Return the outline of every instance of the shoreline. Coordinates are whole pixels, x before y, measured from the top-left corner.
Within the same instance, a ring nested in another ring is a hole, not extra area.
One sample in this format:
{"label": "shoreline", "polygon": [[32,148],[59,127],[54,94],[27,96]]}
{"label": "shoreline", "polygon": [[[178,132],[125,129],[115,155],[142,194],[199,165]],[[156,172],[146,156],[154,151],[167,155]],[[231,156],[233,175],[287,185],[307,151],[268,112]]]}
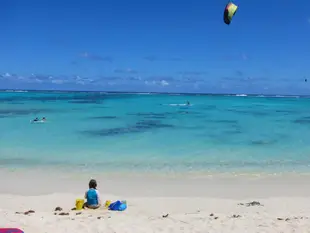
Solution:
{"label": "shoreline", "polygon": [[101,192],[116,196],[141,197],[202,197],[232,199],[241,199],[250,197],[265,198],[282,196],[287,197],[295,196],[310,197],[310,182],[309,184],[310,173],[262,174],[235,174],[227,173],[184,175],[177,174],[171,175],[147,173],[103,173],[63,172],[50,170],[8,169],[0,169],[0,181],[2,185],[0,188],[0,194],[23,195],[27,196],[36,195],[44,195],[56,193],[84,193],[87,188],[88,182],[92,177],[98,181],[98,188]]}
{"label": "shoreline", "polygon": [[42,175],[49,171],[63,176],[85,176],[89,175],[102,176],[109,176],[118,178],[124,176],[133,178],[137,177],[158,178],[187,178],[191,179],[202,178],[230,178],[234,177],[253,178],[294,177],[298,178],[303,177],[310,177],[310,169],[289,170],[263,169],[259,170],[247,168],[233,169],[225,169],[221,170],[213,169],[182,170],[178,169],[174,170],[164,170],[152,169],[148,170],[134,169],[118,169],[120,168],[112,169],[113,168],[108,169],[104,168],[100,169],[94,169],[90,167],[80,166],[72,166],[68,165],[62,166],[14,166],[16,167],[10,166],[0,165],[0,174],[30,174],[38,173]]}

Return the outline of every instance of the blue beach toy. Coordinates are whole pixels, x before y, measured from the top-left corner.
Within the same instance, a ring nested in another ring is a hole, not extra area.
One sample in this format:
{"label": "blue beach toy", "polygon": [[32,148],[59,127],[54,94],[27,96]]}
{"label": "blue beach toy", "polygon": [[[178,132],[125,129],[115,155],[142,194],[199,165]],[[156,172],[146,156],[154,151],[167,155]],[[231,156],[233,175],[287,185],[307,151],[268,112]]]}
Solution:
{"label": "blue beach toy", "polygon": [[127,209],[127,204],[122,202],[118,200],[119,201],[114,202],[109,205],[109,210],[116,211],[123,211]]}

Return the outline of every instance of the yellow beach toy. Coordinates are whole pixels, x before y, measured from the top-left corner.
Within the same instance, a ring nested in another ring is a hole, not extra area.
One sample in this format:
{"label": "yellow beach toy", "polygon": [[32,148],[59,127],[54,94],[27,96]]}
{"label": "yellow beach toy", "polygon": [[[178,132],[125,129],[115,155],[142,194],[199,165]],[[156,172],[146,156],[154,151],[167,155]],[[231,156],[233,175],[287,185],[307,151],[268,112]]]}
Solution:
{"label": "yellow beach toy", "polygon": [[76,199],[76,210],[82,210],[84,205],[84,199]]}
{"label": "yellow beach toy", "polygon": [[111,204],[111,200],[106,200],[105,204],[105,208],[108,208],[110,205]]}

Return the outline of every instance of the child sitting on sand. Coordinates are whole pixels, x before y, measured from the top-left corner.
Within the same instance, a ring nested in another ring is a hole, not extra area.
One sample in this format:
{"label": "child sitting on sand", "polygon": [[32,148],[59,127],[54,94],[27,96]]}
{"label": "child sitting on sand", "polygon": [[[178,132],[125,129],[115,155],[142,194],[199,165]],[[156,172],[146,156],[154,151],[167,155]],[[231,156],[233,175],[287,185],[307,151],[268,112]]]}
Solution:
{"label": "child sitting on sand", "polygon": [[89,183],[89,189],[85,194],[85,199],[87,200],[83,207],[86,207],[92,209],[96,209],[100,207],[101,205],[101,201],[99,193],[97,189],[97,184],[96,180],[92,179],[91,179]]}

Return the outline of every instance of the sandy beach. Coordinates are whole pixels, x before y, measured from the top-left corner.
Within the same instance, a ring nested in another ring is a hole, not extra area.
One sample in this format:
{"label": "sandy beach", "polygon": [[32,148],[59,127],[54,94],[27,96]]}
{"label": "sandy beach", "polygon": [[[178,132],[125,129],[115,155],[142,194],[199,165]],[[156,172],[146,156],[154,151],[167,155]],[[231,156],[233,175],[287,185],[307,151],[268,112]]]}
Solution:
{"label": "sandy beach", "polygon": [[[140,232],[310,232],[310,187],[307,181],[309,176],[293,175],[269,177],[230,177],[216,176],[189,178],[182,177],[167,178],[161,177],[133,176],[121,177],[96,174],[103,200],[127,200],[128,209],[123,212],[113,212],[105,209],[74,211],[75,198],[81,198],[87,187],[88,176],[67,174],[52,176],[48,173],[41,173],[38,177],[38,171],[20,173],[11,171],[1,171],[1,194],[0,227],[16,227],[28,232],[36,233],[49,232]],[[55,207],[61,207],[61,211],[55,211]]]}

